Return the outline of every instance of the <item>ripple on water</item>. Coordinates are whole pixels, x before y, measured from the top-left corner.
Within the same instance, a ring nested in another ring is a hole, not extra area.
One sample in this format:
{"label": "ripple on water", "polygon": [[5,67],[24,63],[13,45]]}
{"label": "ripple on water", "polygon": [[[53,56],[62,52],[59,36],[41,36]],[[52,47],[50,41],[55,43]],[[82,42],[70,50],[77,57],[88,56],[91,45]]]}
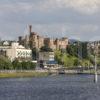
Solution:
{"label": "ripple on water", "polygon": [[[33,100],[100,100],[100,81],[96,84],[94,84],[93,79],[93,75],[62,75],[58,76],[53,76],[37,78],[22,78],[4,79],[0,79],[0,100]],[[99,75],[98,79],[99,81],[100,80],[100,76]]]}

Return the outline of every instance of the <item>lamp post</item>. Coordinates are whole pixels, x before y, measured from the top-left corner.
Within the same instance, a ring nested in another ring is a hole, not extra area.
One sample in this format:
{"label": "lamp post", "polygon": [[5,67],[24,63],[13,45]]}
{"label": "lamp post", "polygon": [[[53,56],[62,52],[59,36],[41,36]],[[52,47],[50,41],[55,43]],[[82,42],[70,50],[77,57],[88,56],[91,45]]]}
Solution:
{"label": "lamp post", "polygon": [[98,81],[97,69],[97,65],[96,60],[97,62],[96,56],[95,54],[95,67],[94,71],[95,69],[94,76],[94,82],[97,83]]}
{"label": "lamp post", "polygon": [[95,46],[94,55],[95,53],[94,58],[95,65],[94,68],[95,66],[94,71],[94,82],[97,83],[98,81],[97,68],[97,58],[98,48],[98,44],[97,47],[95,42],[94,48]]}
{"label": "lamp post", "polygon": [[81,71],[83,71],[83,67],[80,63],[81,60],[82,62],[82,45],[81,41],[78,40],[78,56],[79,64]]}

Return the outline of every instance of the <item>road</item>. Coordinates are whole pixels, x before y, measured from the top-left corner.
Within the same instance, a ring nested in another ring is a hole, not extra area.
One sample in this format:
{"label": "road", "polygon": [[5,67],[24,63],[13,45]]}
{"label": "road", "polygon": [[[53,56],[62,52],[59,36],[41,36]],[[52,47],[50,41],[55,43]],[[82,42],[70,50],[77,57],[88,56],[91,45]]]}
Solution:
{"label": "road", "polygon": [[37,78],[14,78],[4,79],[0,79],[0,100],[100,100],[100,77],[99,75],[99,80],[97,84],[96,85],[93,81],[93,75],[60,75],[58,76],[52,76]]}

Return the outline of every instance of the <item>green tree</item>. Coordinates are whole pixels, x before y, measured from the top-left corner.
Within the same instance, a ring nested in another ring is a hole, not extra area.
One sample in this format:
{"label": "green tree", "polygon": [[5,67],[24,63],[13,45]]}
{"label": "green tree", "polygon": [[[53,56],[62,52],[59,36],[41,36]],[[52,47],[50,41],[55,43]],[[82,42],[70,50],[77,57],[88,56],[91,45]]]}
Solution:
{"label": "green tree", "polygon": [[41,52],[52,52],[53,50],[48,46],[42,46],[40,49]]}
{"label": "green tree", "polygon": [[32,62],[28,61],[27,62],[23,61],[22,64],[22,69],[28,70],[35,69],[36,68],[36,64]]}
{"label": "green tree", "polygon": [[73,67],[74,65],[74,57],[73,57],[68,54],[61,52],[61,50],[56,50],[55,53],[55,58],[59,65],[60,64],[61,64],[65,67]]}
{"label": "green tree", "polygon": [[78,57],[78,45],[76,44],[72,44],[68,46],[66,50],[69,55]]}
{"label": "green tree", "polygon": [[83,42],[81,43],[82,47],[82,58],[84,59],[88,59],[88,53],[87,46],[87,42]]}
{"label": "green tree", "polygon": [[60,50],[56,50],[55,53],[55,60],[59,63],[57,64],[62,64],[62,52]]}
{"label": "green tree", "polygon": [[20,70],[22,69],[22,65],[21,62],[20,62],[16,59],[12,62],[13,68],[13,69]]}
{"label": "green tree", "polygon": [[0,68],[1,70],[8,69],[9,70],[13,68],[11,61],[6,57],[2,56],[0,56]]}
{"label": "green tree", "polygon": [[38,56],[38,52],[39,53],[37,48],[33,48],[32,51],[32,56],[33,60],[36,60]]}

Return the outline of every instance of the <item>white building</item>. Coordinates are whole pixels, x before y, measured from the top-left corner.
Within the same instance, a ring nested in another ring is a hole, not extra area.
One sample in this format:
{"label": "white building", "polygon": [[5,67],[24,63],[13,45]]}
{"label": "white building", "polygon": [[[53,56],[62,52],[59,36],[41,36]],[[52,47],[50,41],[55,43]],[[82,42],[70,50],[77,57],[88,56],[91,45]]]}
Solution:
{"label": "white building", "polygon": [[54,52],[39,52],[39,60],[46,61],[54,61]]}
{"label": "white building", "polygon": [[25,60],[29,60],[30,59],[31,61],[32,55],[32,51],[29,49],[27,49],[21,45],[18,44],[20,43],[14,42],[10,45],[12,46],[7,47],[5,46],[1,46],[0,48],[6,51],[6,55],[12,62],[14,59]]}

